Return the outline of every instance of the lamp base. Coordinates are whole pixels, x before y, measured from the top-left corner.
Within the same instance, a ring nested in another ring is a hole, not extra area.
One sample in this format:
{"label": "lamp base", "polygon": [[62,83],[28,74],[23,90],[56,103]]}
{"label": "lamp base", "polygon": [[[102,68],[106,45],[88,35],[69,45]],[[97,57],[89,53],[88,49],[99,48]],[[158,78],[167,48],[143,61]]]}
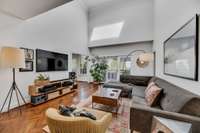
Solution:
{"label": "lamp base", "polygon": [[[10,110],[10,105],[12,100],[13,92],[14,90],[15,92],[18,104],[18,107],[22,106],[20,105],[19,96],[20,96],[25,105],[26,103],[26,102],[24,98],[17,85],[15,81],[15,69],[13,69],[13,82],[11,87],[8,93],[1,109],[1,113],[2,112],[7,101],[9,98],[8,109],[7,111],[9,112]],[[20,109],[20,114],[21,112],[21,107]]]}

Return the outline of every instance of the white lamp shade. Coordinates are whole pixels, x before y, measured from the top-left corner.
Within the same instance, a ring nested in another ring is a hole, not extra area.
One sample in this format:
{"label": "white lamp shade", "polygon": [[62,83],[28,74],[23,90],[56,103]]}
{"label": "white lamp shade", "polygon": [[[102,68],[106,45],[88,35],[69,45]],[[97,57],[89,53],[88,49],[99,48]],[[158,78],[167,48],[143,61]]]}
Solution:
{"label": "white lamp shade", "polygon": [[23,50],[18,48],[10,47],[3,47],[1,50],[0,59],[2,69],[3,68],[25,68],[25,55]]}
{"label": "white lamp shade", "polygon": [[140,61],[147,62],[153,61],[154,57],[154,54],[152,53],[144,53],[140,55],[139,58]]}

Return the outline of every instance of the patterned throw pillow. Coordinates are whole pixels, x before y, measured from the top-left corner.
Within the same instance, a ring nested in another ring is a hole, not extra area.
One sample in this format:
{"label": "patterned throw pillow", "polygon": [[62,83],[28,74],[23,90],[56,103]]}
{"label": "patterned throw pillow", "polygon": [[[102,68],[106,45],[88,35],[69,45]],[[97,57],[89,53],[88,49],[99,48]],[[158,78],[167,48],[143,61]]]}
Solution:
{"label": "patterned throw pillow", "polygon": [[151,87],[152,86],[156,84],[153,82],[151,82],[151,84],[150,82],[145,90],[145,95],[146,95],[148,91]]}
{"label": "patterned throw pillow", "polygon": [[145,99],[146,101],[148,106],[152,106],[157,102],[158,98],[161,93],[162,89],[160,88],[156,85],[152,85],[147,91],[145,94]]}

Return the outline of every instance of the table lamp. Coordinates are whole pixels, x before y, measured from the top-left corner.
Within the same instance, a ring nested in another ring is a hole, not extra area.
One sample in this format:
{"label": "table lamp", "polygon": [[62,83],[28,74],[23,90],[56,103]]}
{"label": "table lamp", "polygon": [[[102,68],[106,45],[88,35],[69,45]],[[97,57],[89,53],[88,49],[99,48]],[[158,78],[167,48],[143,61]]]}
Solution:
{"label": "table lamp", "polygon": [[[8,105],[8,113],[10,109],[10,105],[12,100],[13,92],[15,91],[16,96],[19,108],[20,106],[19,95],[25,104],[26,104],[26,102],[16,83],[15,76],[15,70],[18,68],[25,68],[25,55],[23,50],[18,48],[10,47],[3,47],[1,50],[0,56],[1,68],[8,68],[12,69],[13,74],[13,78],[12,85],[8,93],[1,109],[1,113],[2,112],[5,105],[7,101],[8,100],[9,100]],[[21,110],[20,108],[20,112],[21,114]]]}

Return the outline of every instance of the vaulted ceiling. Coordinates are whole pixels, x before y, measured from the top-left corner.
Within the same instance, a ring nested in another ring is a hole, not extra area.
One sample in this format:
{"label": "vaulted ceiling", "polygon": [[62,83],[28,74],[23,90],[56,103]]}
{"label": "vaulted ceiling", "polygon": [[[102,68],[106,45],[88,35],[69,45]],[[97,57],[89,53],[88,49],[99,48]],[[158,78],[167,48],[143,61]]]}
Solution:
{"label": "vaulted ceiling", "polygon": [[19,19],[25,20],[35,16],[39,14],[43,13],[56,7],[64,4],[73,0],[0,0],[0,10],[1,12],[10,16],[12,16]]}
{"label": "vaulted ceiling", "polygon": [[[0,12],[8,15],[12,17],[19,18],[17,19],[25,20],[38,15],[52,9],[71,1],[74,1],[72,0],[0,0]],[[78,0],[76,1],[81,1],[85,4],[88,9],[93,8],[94,8],[103,4],[105,4],[112,1],[117,1],[115,0]]]}

